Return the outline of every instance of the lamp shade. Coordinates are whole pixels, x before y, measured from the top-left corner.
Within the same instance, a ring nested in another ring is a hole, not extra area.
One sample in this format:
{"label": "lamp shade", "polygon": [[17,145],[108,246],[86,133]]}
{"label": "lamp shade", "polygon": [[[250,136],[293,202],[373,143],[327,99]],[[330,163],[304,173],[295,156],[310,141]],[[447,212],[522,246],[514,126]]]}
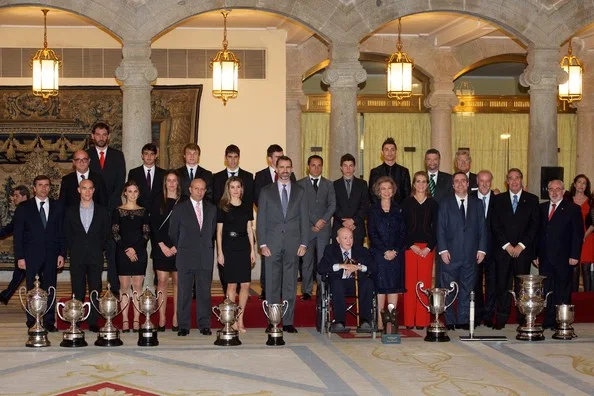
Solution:
{"label": "lamp shade", "polygon": [[569,39],[568,54],[561,59],[560,66],[568,75],[568,80],[564,83],[559,85],[559,98],[568,102],[569,103],[581,100],[582,98],[582,86],[583,68],[582,64],[577,57],[572,54],[572,39]]}
{"label": "lamp shade", "polygon": [[239,62],[232,52],[225,50],[218,53],[212,61],[213,77],[213,87],[212,92],[215,97],[223,99],[225,106],[228,99],[237,97],[238,93],[238,78]]}
{"label": "lamp shade", "polygon": [[387,94],[389,98],[395,98],[400,99],[411,96],[412,92],[412,70],[413,64],[409,62],[392,62],[387,64]]}
{"label": "lamp shade", "polygon": [[32,87],[34,95],[46,98],[57,95],[59,90],[59,74],[60,62],[52,49],[39,49],[32,60],[33,83]]}

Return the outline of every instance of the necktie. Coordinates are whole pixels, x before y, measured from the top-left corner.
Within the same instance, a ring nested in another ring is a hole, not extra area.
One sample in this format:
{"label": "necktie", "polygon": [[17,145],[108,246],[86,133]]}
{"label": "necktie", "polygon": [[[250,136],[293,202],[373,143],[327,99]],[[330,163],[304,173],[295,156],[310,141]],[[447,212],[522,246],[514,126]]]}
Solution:
{"label": "necktie", "polygon": [[275,170],[274,177],[274,181],[277,182],[279,178],[278,174]]}
{"label": "necktie", "polygon": [[343,253],[344,261],[344,262],[348,262],[346,261],[349,260],[350,256],[349,258],[349,253],[350,252],[346,251]]}
{"label": "necktie", "polygon": [[288,205],[288,192],[284,183],[283,186],[282,184],[283,187],[281,199],[281,205],[284,217],[286,217],[287,213]]}
{"label": "necktie", "polygon": [[487,197],[485,196],[483,196],[482,199],[483,203],[483,207],[485,214],[485,219],[487,216],[487,206],[486,201]]}
{"label": "necktie", "polygon": [[431,174],[430,176],[429,185],[430,192],[432,197],[435,197],[435,190],[436,186],[435,181],[435,174]]}
{"label": "necktie", "polygon": [[313,183],[313,187],[316,193],[318,192],[318,179],[316,179],[312,178],[311,180]]}
{"label": "necktie", "polygon": [[235,177],[236,173],[237,172],[230,172],[231,176],[231,177]]}
{"label": "necktie", "polygon": [[100,166],[103,170],[104,167],[105,161],[105,155],[104,151],[100,151],[100,159],[99,157]]}
{"label": "necktie", "polygon": [[345,179],[347,192],[347,197],[350,198],[351,192],[351,188],[352,188],[351,184],[352,180],[350,179]]}
{"label": "necktie", "polygon": [[85,180],[86,178],[84,174],[83,174],[79,177],[81,177],[81,181]]}
{"label": "necktie", "polygon": [[196,214],[200,229],[202,228],[203,218],[202,213],[200,209],[200,203],[196,203],[195,210],[196,210]]}
{"label": "necktie", "polygon": [[190,181],[194,179],[194,173],[193,168],[190,168]]}
{"label": "necktie", "polygon": [[151,180],[150,169],[147,170],[146,180],[149,192],[151,189],[152,185]]}
{"label": "necktie", "polygon": [[464,204],[465,199],[461,199],[460,210],[460,211],[462,218],[463,222],[465,222],[466,216]]}
{"label": "necktie", "polygon": [[548,217],[548,221],[550,221],[556,209],[557,204],[556,203],[552,203],[552,207]]}
{"label": "necktie", "polygon": [[518,204],[518,197],[517,195],[513,195],[512,208],[514,214],[515,214]]}
{"label": "necktie", "polygon": [[42,201],[40,203],[40,215],[43,227],[46,228],[47,222],[47,218],[46,213],[44,209],[44,205],[45,203],[46,202]]}

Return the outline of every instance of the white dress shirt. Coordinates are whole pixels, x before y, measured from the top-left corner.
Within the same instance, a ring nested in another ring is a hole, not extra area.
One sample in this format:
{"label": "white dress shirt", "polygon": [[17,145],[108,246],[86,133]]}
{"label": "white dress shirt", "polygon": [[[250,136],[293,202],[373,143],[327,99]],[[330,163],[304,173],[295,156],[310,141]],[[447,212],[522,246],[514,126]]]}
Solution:
{"label": "white dress shirt", "polygon": [[[46,216],[46,220],[49,219],[49,214],[50,208],[49,201],[49,197],[48,197],[43,201],[45,202],[43,206]],[[35,195],[35,199],[38,211],[39,213],[41,206],[41,200],[36,196]]]}
{"label": "white dress shirt", "polygon": [[76,170],[77,177],[77,181],[79,185],[82,180],[83,180],[82,176],[84,175],[84,179],[89,179],[89,174],[90,170],[88,170],[84,173],[81,173],[77,171]]}

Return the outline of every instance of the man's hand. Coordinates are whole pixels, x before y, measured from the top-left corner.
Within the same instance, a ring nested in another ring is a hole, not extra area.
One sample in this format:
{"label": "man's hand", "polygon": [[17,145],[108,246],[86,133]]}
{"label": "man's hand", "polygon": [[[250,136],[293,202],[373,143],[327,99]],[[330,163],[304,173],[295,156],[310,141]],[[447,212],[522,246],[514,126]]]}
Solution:
{"label": "man's hand", "polygon": [[449,252],[447,251],[440,254],[441,258],[444,263],[445,264],[449,264],[450,262],[451,257]]}
{"label": "man's hand", "polygon": [[521,254],[524,249],[520,244],[519,244],[514,247],[514,249],[515,255],[513,257],[517,258]]}
{"label": "man's hand", "polygon": [[569,265],[573,266],[577,265],[579,261],[576,259],[574,259],[570,258],[569,261]]}
{"label": "man's hand", "polygon": [[269,248],[267,246],[263,246],[261,249],[261,254],[266,257],[270,257],[271,256],[271,252]]}
{"label": "man's hand", "polygon": [[342,269],[344,269],[347,276],[349,276],[353,273],[357,271],[361,268],[359,264],[341,264]]}
{"label": "man's hand", "polygon": [[485,257],[485,253],[481,252],[477,252],[477,257],[476,255],[477,260],[477,264],[479,264],[483,261]]}
{"label": "man's hand", "polygon": [[314,227],[318,229],[318,231],[322,230],[325,227],[326,223],[323,219],[319,219],[314,226]]}
{"label": "man's hand", "polygon": [[397,252],[393,250],[389,250],[384,253],[384,259],[390,261],[395,259],[397,255]]}
{"label": "man's hand", "polygon": [[64,267],[64,265],[65,261],[63,256],[59,255],[57,259],[57,268],[60,269]]}
{"label": "man's hand", "polygon": [[25,270],[26,268],[26,264],[25,259],[19,259],[17,262],[18,268],[22,270]]}
{"label": "man's hand", "polygon": [[298,248],[297,255],[299,257],[303,257],[305,254],[307,250],[307,247],[303,246],[301,246]]}
{"label": "man's hand", "polygon": [[354,229],[355,225],[354,224],[354,220],[351,218],[342,218],[342,223],[343,227],[350,228],[350,229]]}
{"label": "man's hand", "polygon": [[515,252],[515,251],[514,247],[510,244],[506,247],[505,251],[506,250],[511,257],[515,257],[517,256],[514,256]]}
{"label": "man's hand", "polygon": [[535,266],[536,267],[538,268],[539,266],[539,262],[538,258],[535,258],[532,262]]}

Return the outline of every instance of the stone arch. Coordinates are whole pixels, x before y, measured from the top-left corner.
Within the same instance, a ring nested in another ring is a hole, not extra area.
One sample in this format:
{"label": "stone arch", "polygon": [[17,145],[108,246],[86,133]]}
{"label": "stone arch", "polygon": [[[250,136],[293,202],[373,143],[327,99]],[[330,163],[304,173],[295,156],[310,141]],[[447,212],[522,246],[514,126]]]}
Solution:
{"label": "stone arch", "polygon": [[461,70],[454,76],[454,80],[457,79],[467,73],[479,68],[490,64],[506,62],[509,63],[521,63],[527,65],[526,55],[520,54],[503,54],[482,59],[466,67]]}
{"label": "stone arch", "polygon": [[560,46],[567,42],[571,37],[577,34],[582,30],[594,23],[594,4],[591,2],[576,2],[568,0],[561,0],[562,4],[555,9],[550,15],[548,23],[550,40],[550,44],[554,46]]}

